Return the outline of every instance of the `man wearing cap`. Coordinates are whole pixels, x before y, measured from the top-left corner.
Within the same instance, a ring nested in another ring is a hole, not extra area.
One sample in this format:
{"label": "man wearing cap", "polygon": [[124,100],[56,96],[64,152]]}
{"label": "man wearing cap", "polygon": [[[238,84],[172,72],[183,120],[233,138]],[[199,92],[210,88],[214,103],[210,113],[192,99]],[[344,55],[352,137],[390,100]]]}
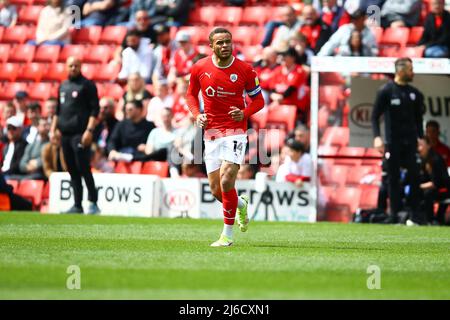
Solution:
{"label": "man wearing cap", "polygon": [[362,56],[378,56],[378,47],[375,36],[369,28],[365,25],[366,15],[362,10],[358,9],[351,14],[351,22],[340,27],[321,48],[317,55],[320,56],[331,56],[335,55],[337,49],[341,51],[345,48],[348,48],[353,31],[359,31],[361,36]]}
{"label": "man wearing cap", "polygon": [[191,37],[189,33],[181,30],[177,34],[175,39],[179,46],[179,48],[175,50],[174,54],[171,59],[170,64],[170,69],[169,73],[168,78],[169,83],[173,84],[176,82],[176,78],[188,75],[190,73],[193,63],[194,58],[199,54],[198,50],[195,48],[191,42]]}
{"label": "man wearing cap", "polygon": [[50,139],[60,132],[61,136],[61,142],[64,156],[71,178],[71,182],[74,193],[74,205],[66,213],[83,213],[82,202],[83,196],[82,177],[84,178],[88,191],[88,199],[90,203],[87,213],[94,214],[99,212],[97,205],[97,192],[91,171],[90,164],[90,147],[93,139],[93,135],[97,117],[99,112],[99,100],[95,83],[85,78],[81,73],[81,61],[74,57],[69,57],[66,62],[66,66],[68,73],[68,79],[61,84],[58,91],[59,99],[56,114],[53,119],[50,136]]}
{"label": "man wearing cap", "polygon": [[14,175],[20,174],[20,161],[24,153],[27,143],[22,137],[22,120],[16,116],[12,116],[6,121],[7,129],[7,143],[3,151],[3,162],[1,168],[2,173],[8,178],[14,178]]}

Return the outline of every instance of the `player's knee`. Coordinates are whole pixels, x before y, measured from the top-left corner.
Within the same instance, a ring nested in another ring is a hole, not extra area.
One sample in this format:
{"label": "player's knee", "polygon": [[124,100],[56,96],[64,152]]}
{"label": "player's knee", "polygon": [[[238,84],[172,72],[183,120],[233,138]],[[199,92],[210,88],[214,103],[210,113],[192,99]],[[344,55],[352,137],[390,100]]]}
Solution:
{"label": "player's knee", "polygon": [[226,192],[231,190],[234,186],[234,182],[232,178],[226,175],[223,175],[221,178],[221,187],[222,191]]}

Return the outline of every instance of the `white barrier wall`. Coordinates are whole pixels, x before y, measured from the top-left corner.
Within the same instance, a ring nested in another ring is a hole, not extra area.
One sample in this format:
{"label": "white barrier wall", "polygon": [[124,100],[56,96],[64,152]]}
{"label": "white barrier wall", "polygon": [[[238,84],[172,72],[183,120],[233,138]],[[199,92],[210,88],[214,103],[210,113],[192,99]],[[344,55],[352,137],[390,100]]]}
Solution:
{"label": "white barrier wall", "polygon": [[[133,216],[144,217],[159,216],[160,188],[161,190],[159,177],[151,175],[131,174],[116,174],[98,173],[93,175],[98,191],[98,204],[103,214],[119,216]],[[73,204],[73,192],[70,186],[70,175],[66,172],[52,173],[50,180],[50,189],[49,212],[54,213],[58,213],[68,210]],[[83,181],[84,192],[83,193],[83,207],[87,210],[87,189]]]}
{"label": "white barrier wall", "polygon": [[[207,179],[187,178],[183,179],[161,178],[150,175],[114,174],[94,174],[94,178],[99,189],[99,199],[98,204],[103,214],[107,215],[153,217],[157,216],[170,217],[179,217],[223,219],[221,203],[215,200],[211,193]],[[307,183],[299,189],[290,183],[279,183],[272,181],[267,182],[268,189],[264,196],[255,190],[255,180],[237,180],[236,189],[239,194],[245,193],[250,197],[249,217],[255,220],[316,222],[316,190]],[[53,173],[50,179],[50,198],[49,211],[56,213],[69,209],[73,203],[73,197],[68,173]],[[84,186],[84,205],[87,205],[87,190]]]}

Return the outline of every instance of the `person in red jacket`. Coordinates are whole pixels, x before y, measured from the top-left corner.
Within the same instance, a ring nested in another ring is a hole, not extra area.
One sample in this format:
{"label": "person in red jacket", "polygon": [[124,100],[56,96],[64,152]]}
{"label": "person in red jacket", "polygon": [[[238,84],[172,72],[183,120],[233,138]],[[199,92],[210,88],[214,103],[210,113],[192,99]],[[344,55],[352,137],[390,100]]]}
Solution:
{"label": "person in red jacket", "polygon": [[439,154],[444,160],[448,168],[449,166],[450,168],[450,148],[445,144],[441,142],[439,138],[440,134],[440,126],[438,122],[434,120],[429,120],[426,124],[426,130],[425,134],[427,138],[430,140],[430,144],[433,150]]}

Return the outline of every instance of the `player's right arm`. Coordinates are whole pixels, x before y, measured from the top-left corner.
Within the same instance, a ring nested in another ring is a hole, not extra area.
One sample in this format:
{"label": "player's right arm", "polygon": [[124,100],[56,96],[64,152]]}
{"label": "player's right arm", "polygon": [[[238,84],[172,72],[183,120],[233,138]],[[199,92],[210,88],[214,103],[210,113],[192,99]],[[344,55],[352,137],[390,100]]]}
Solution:
{"label": "player's right arm", "polygon": [[381,137],[381,131],[379,121],[380,118],[385,111],[385,108],[387,104],[386,93],[386,85],[380,90],[378,91],[373,108],[371,120],[372,124],[372,128],[374,137],[374,146],[380,153],[384,154],[384,143]]}
{"label": "player's right arm", "polygon": [[195,117],[197,125],[202,128],[206,127],[207,123],[207,119],[206,114],[200,113],[200,106],[198,97],[201,87],[200,87],[198,67],[197,65],[194,65],[191,73],[189,85],[187,92],[186,98],[188,107],[191,114]]}

